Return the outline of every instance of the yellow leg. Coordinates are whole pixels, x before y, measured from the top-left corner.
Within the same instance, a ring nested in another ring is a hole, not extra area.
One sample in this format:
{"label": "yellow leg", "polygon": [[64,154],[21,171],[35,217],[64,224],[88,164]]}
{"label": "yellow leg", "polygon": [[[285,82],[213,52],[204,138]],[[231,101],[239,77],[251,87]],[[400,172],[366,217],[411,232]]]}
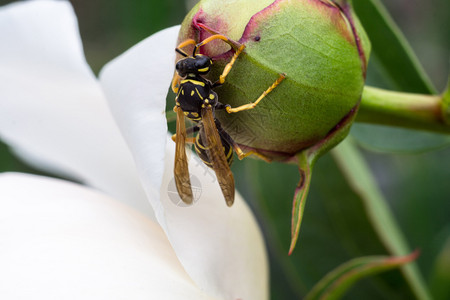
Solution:
{"label": "yellow leg", "polygon": [[221,74],[218,82],[222,85],[225,81],[225,79],[228,74],[231,70],[231,69],[237,58],[245,48],[245,45],[232,41],[225,36],[220,34],[216,34],[207,38],[198,44],[197,43],[196,48],[194,52],[196,54],[201,46],[202,46],[214,40],[219,39],[229,44],[232,48],[236,50],[230,62],[226,65],[222,74]]}
{"label": "yellow leg", "polygon": [[282,73],[279,77],[268,89],[264,91],[261,95],[255,102],[243,105],[235,108],[227,107],[226,110],[229,113],[234,113],[255,108],[260,101],[276,87],[285,79],[286,75],[287,74]]}
{"label": "yellow leg", "polygon": [[268,157],[254,150],[252,150],[246,153],[243,152],[241,148],[237,145],[235,145],[237,144],[233,145],[235,151],[238,156],[239,160],[241,160],[246,157],[250,155],[253,155],[267,162],[271,162],[272,160]]}
{"label": "yellow leg", "polygon": [[181,78],[176,71],[173,77],[171,85],[172,90],[176,95],[178,92],[180,83],[181,79]]}
{"label": "yellow leg", "polygon": [[[194,144],[196,139],[195,137],[187,137],[185,140],[186,143]],[[176,140],[176,134],[173,134],[171,138],[175,143]]]}
{"label": "yellow leg", "polygon": [[231,40],[225,36],[221,34],[215,34],[205,39],[201,42],[197,44],[195,49],[194,54],[198,54],[197,53],[200,47],[214,40],[219,39],[225,42],[230,45],[233,49],[238,49],[242,46],[241,44]]}
{"label": "yellow leg", "polygon": [[226,77],[231,70],[231,69],[237,58],[244,49],[245,47],[246,46],[242,44],[234,54],[231,60],[225,67],[223,72],[220,76],[219,79],[219,83],[222,84],[225,82]]}

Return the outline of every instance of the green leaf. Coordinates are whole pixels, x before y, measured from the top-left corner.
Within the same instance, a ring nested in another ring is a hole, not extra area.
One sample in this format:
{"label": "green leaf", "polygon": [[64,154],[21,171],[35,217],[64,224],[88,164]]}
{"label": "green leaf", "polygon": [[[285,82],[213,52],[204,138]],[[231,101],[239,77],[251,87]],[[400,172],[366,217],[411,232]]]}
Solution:
{"label": "green leaf", "polygon": [[399,128],[380,125],[358,123],[353,125],[351,130],[351,134],[362,147],[380,152],[401,153],[417,153],[439,149],[450,145],[450,136],[448,135],[422,131],[417,131],[409,129]]}
{"label": "green leaf", "polygon": [[435,93],[435,89],[432,84],[404,36],[403,35],[379,0],[359,0],[353,2],[353,7],[369,37],[372,45],[372,57],[383,69],[385,76],[386,74],[399,90],[404,91],[429,94],[430,93]]}
{"label": "green leaf", "polygon": [[[364,159],[355,146],[352,140],[348,138],[332,151],[334,157],[342,172],[353,189],[361,198],[366,209],[367,215],[375,230],[385,246],[389,250],[392,255],[406,255],[409,251],[406,240],[401,231],[388,205],[371,174],[371,172]],[[402,267],[402,271],[408,283],[418,299],[430,299],[430,296],[422,277],[414,263],[409,265]]]}
{"label": "green leaf", "polygon": [[433,295],[435,299],[440,300],[450,299],[450,244],[450,235],[445,242],[442,248],[435,261],[431,276],[430,277],[430,288]]}
{"label": "green leaf", "polygon": [[[353,6],[371,40],[372,46],[372,59],[369,69],[369,77],[376,73],[373,67],[377,67],[382,70],[381,78],[393,87],[403,91],[422,93],[434,93],[435,89],[403,35],[379,0],[355,0]],[[438,149],[450,145],[450,138],[445,135],[410,130],[369,125],[357,125],[352,130],[352,134],[363,147],[377,151],[413,153]]]}
{"label": "green leaf", "polygon": [[340,299],[344,293],[348,290],[359,280],[365,277],[389,270],[410,262],[418,257],[419,252],[416,251],[407,256],[396,257],[376,256],[363,257],[354,259],[341,265],[329,273],[320,281],[319,281],[305,298],[305,300],[315,300],[321,299],[325,300]]}
{"label": "green leaf", "polygon": [[[368,221],[362,201],[349,187],[330,155],[324,154],[315,164],[302,222],[300,235],[294,252],[288,257],[291,236],[289,230],[291,223],[292,201],[299,179],[298,166],[274,162],[270,164],[250,158],[235,162],[232,167],[238,189],[251,206],[261,226],[269,248],[271,276],[271,294],[273,299],[299,299],[305,296],[320,279],[337,266],[356,257],[377,253],[386,253],[386,249]],[[399,269],[357,282],[355,287],[348,292],[348,299],[378,300],[383,299],[415,299]]]}

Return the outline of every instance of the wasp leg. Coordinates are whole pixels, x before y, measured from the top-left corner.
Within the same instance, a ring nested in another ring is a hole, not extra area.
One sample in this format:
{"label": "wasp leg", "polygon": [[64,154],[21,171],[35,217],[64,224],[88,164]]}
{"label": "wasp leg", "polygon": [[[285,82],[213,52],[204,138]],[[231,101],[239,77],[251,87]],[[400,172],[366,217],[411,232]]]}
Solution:
{"label": "wasp leg", "polygon": [[246,153],[244,153],[240,147],[236,144],[237,145],[233,145],[235,151],[238,156],[239,160],[241,160],[246,157],[250,155],[253,155],[267,162],[271,162],[272,160],[272,159],[260,153],[255,150],[252,150]]}
{"label": "wasp leg", "polygon": [[[194,144],[196,139],[195,137],[187,137],[185,140],[185,142],[190,144]],[[176,136],[178,135],[174,134],[173,134],[171,138],[175,143],[176,140]]]}
{"label": "wasp leg", "polygon": [[198,54],[197,53],[200,47],[214,40],[219,39],[225,42],[231,46],[232,48],[236,50],[242,47],[243,45],[237,42],[232,40],[225,36],[221,34],[215,34],[205,39],[201,42],[196,45],[194,49],[194,54]]}
{"label": "wasp leg", "polygon": [[245,48],[245,45],[234,41],[221,34],[215,34],[207,38],[195,46],[194,53],[196,54],[201,46],[202,46],[214,40],[219,39],[225,42],[230,45],[234,50],[235,48],[235,52],[231,60],[225,67],[223,72],[220,76],[218,81],[213,84],[213,88],[223,84],[225,81],[226,77],[231,70],[231,69],[237,58]]}
{"label": "wasp leg", "polygon": [[[195,143],[195,139],[197,138],[193,137],[186,137],[185,140],[186,143],[193,144]],[[177,134],[173,134],[171,138],[175,143],[177,135]]]}
{"label": "wasp leg", "polygon": [[[196,125],[186,129],[186,134],[191,134],[199,131],[201,129]],[[194,144],[196,139],[195,137],[186,137],[185,140],[186,143]],[[171,138],[175,143],[176,140],[176,134],[173,134]]]}
{"label": "wasp leg", "polygon": [[237,58],[241,53],[244,50],[245,46],[243,43],[234,54],[231,60],[225,67],[223,72],[220,76],[218,81],[213,84],[213,87],[216,87],[223,84],[224,83],[226,78]]}
{"label": "wasp leg", "polygon": [[178,74],[179,73],[175,72],[172,80],[171,87],[172,91],[176,94],[177,94],[179,89],[181,78]]}
{"label": "wasp leg", "polygon": [[249,110],[255,108],[260,101],[268,94],[274,89],[286,78],[286,74],[282,73],[281,73],[279,77],[268,89],[263,92],[255,102],[247,104],[245,104],[235,108],[231,108],[230,106],[226,107],[226,111],[229,113],[234,113],[242,111]]}

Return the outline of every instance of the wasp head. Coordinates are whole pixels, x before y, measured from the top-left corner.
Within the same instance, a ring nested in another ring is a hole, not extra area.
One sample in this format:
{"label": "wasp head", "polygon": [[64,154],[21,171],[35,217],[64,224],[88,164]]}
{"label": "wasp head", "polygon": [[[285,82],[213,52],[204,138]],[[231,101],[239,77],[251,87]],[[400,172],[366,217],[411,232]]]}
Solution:
{"label": "wasp head", "polygon": [[184,77],[190,74],[195,75],[202,75],[208,73],[212,64],[212,60],[207,56],[200,54],[195,54],[194,56],[190,56],[180,59],[176,64],[176,70],[178,74],[182,77]]}

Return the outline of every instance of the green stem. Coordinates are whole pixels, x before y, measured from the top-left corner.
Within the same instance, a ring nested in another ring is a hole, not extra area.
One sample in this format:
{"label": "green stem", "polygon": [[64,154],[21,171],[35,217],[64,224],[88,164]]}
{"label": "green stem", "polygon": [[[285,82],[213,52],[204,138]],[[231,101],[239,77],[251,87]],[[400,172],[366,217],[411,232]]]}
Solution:
{"label": "green stem", "polygon": [[356,121],[370,123],[408,128],[431,131],[450,134],[450,123],[446,123],[445,119],[450,117],[447,116],[448,112],[444,109],[443,96],[439,95],[428,95],[396,92],[365,86],[363,91],[360,109],[357,116]]}
{"label": "green stem", "polygon": [[[334,158],[350,186],[357,195],[359,195],[366,210],[367,215],[374,229],[377,233],[381,241],[393,256],[398,256],[405,255],[412,252],[408,246],[406,239],[397,222],[373,175],[362,154],[359,152],[351,138],[347,138],[331,152]],[[432,299],[416,264],[412,263],[401,267],[402,271],[417,299],[426,300]]]}

